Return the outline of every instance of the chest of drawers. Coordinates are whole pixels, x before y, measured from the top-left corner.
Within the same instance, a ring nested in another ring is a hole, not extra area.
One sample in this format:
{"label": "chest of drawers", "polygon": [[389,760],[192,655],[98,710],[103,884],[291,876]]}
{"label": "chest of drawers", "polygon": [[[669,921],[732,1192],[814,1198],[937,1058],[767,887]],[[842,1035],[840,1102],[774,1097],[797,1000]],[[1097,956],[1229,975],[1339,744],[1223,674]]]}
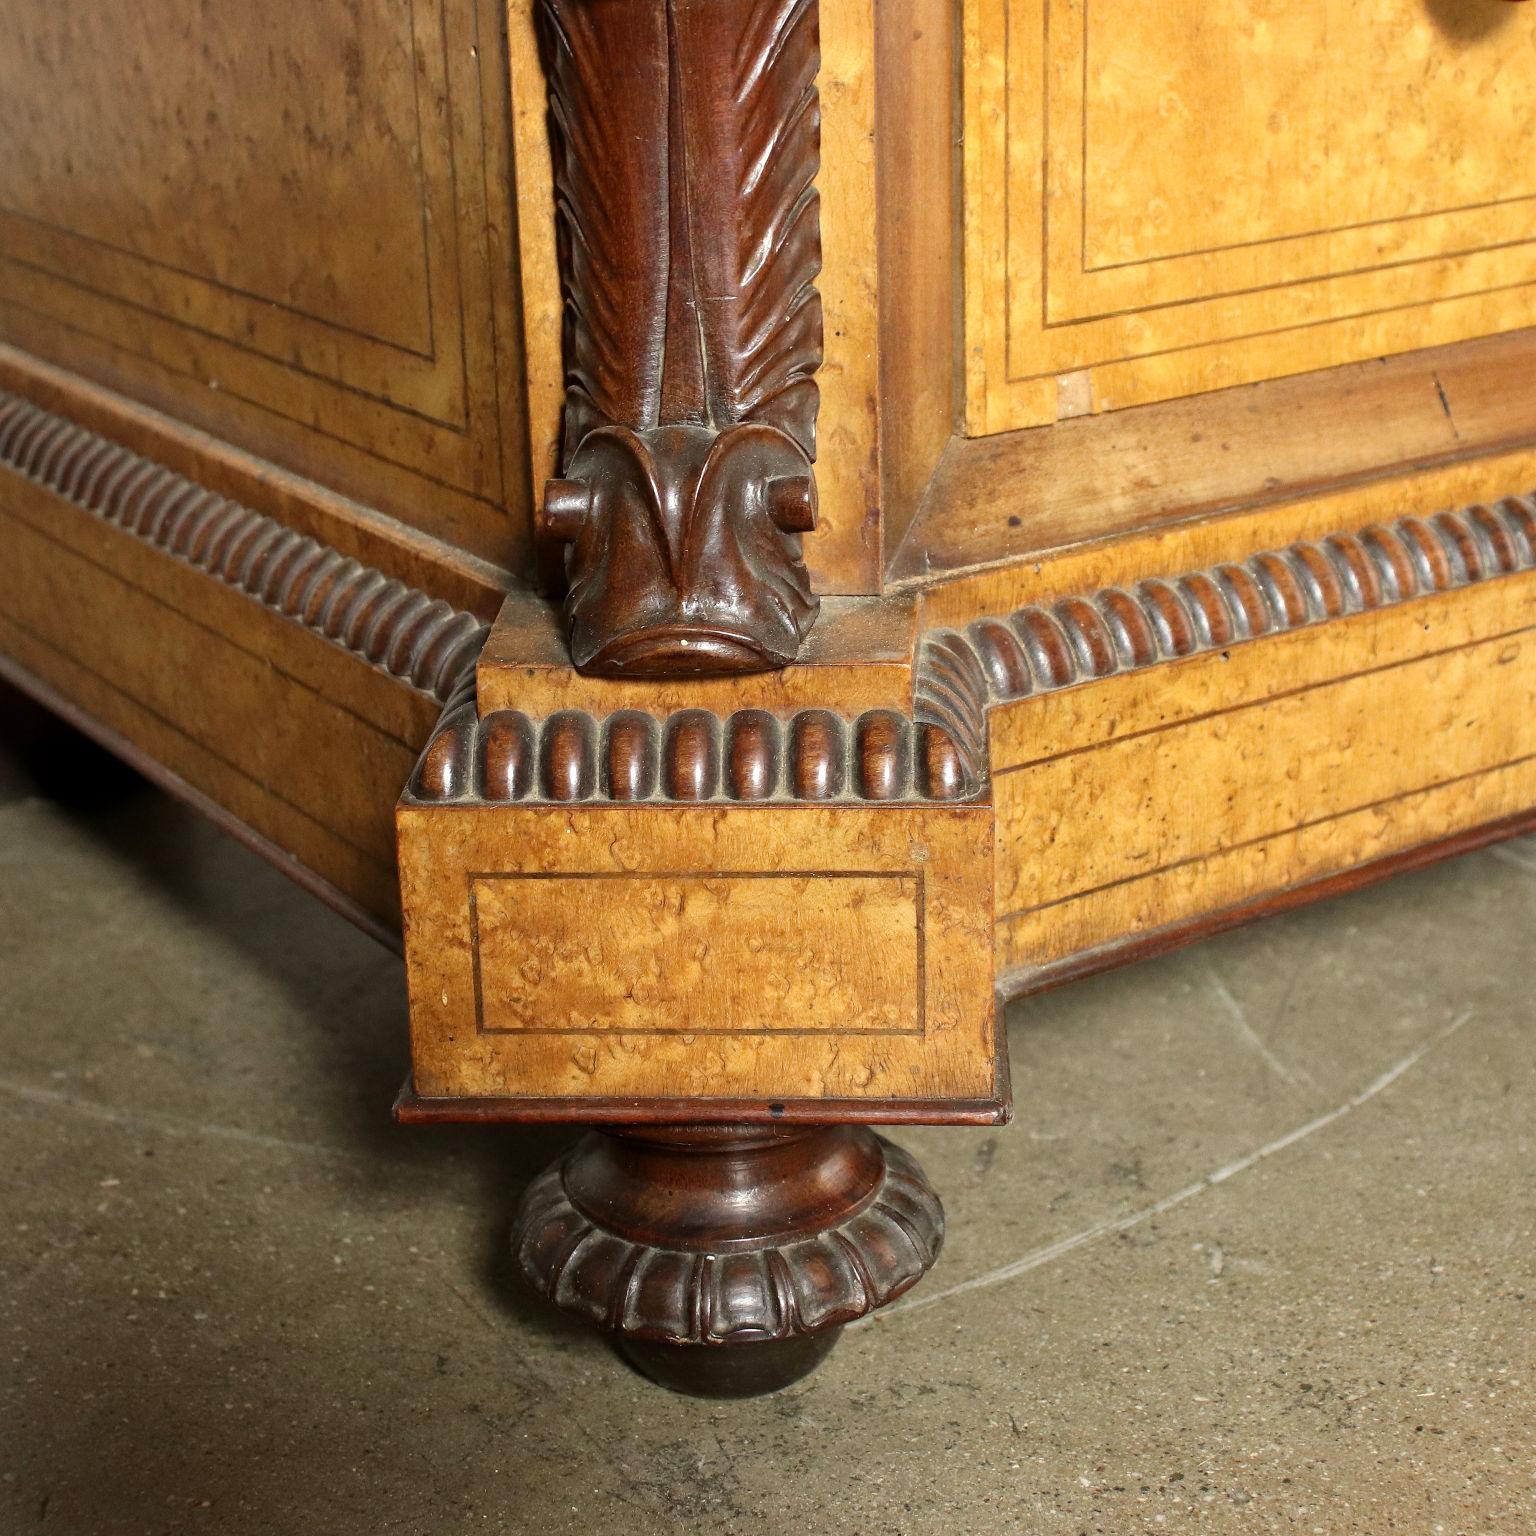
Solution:
{"label": "chest of drawers", "polygon": [[698,1392],[764,1391],[809,1369],[846,1324],[913,1285],[937,1255],[943,1216],[920,1171],[872,1125],[996,1122],[1010,1112],[999,1003],[1536,823],[1536,186],[1536,11],[1508,0],[1381,0],[1365,7],[1258,0],[531,0],[111,9],[8,0],[0,79],[0,671],[204,808],[407,958],[415,1062],[400,1120],[568,1121],[600,1128],[526,1194],[515,1238],[524,1273],[664,1381]]}

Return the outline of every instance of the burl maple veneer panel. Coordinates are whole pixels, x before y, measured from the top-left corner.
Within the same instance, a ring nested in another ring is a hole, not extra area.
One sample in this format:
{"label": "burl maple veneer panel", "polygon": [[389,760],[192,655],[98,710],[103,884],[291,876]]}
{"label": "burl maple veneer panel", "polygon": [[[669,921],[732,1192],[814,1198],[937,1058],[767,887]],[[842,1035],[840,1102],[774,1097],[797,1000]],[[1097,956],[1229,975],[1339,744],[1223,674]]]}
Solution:
{"label": "burl maple veneer panel", "polygon": [[[996,806],[998,950],[1006,987],[1017,992],[1273,907],[1338,878],[1350,883],[1439,846],[1448,850],[1519,829],[1536,805],[1536,503],[1510,497],[1495,505],[1365,527],[1184,575],[1018,612],[1003,626],[972,629],[1005,698],[991,713],[992,790]],[[1018,695],[1038,666],[1042,684]]]}
{"label": "burl maple veneer panel", "polygon": [[500,9],[488,0],[416,0],[411,4],[346,6],[218,0],[194,9],[165,0],[125,7],[15,0],[6,7],[0,88],[0,337],[142,400],[506,566],[529,544],[528,473],[511,217],[506,49]]}
{"label": "burl maple veneer panel", "polygon": [[983,1100],[993,1094],[997,1073],[991,976],[990,808],[986,807],[643,806],[579,805],[430,806],[408,799],[399,814],[416,1089],[423,1096],[686,1099]]}
{"label": "burl maple veneer panel", "polygon": [[1494,0],[1385,0],[1368,6],[1294,5],[1282,0],[1171,0],[1155,6],[1112,0],[968,0],[965,6],[968,428],[991,433],[1506,330],[1536,323],[1536,125],[1527,103],[1536,64],[1536,12]]}
{"label": "burl maple veneer panel", "polygon": [[402,801],[398,817],[415,1092],[425,1100],[493,1100],[509,1118],[536,1116],[553,1100],[577,1118],[669,1113],[708,1118],[712,1104],[750,1120],[820,1103],[826,1115],[994,1119],[1003,1109],[992,977],[992,807],[978,778],[935,771],[952,739],[939,727],[872,710],[852,722],[812,709],[784,721],[752,708],[722,719],[695,708],[660,719],[629,709],[603,719],[571,709],[540,720],[510,709],[478,715],[469,683],[449,708]]}

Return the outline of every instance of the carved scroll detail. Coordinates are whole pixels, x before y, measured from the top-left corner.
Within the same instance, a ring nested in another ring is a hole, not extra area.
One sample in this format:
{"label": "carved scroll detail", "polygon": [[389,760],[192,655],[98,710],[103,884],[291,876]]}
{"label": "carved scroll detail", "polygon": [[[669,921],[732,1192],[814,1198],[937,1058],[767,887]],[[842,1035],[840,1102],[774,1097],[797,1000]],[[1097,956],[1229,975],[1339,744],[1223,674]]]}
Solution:
{"label": "carved scroll detail", "polygon": [[814,373],[821,361],[820,252],[816,175],[819,151],[817,0],[541,0],[564,303],[565,408],[561,477],[548,483],[542,512],[545,532],[568,544],[566,609],[573,661],[583,672],[652,677],[766,670],[792,662],[818,611],[799,543],[816,522]]}

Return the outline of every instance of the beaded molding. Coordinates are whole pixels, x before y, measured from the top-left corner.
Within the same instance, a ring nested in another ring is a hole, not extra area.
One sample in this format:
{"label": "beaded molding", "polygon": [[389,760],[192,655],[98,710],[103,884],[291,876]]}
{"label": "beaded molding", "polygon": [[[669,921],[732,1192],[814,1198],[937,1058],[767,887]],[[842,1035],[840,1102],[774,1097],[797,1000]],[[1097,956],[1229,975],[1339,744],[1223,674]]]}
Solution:
{"label": "beaded molding", "polygon": [[426,694],[445,702],[483,647],[489,626],[479,619],[227,498],[97,433],[0,390],[0,463],[106,522],[239,591]]}
{"label": "beaded molding", "polygon": [[451,700],[409,783],[407,797],[426,803],[504,804],[522,802],[886,802],[968,799],[985,781],[939,721],[913,720],[892,710],[874,709],[850,720],[826,709],[802,709],[786,720],[754,708],[722,717],[701,709],[679,710],[662,719],[629,709],[604,717],[567,709],[538,720],[516,710],[500,710],[478,717],[472,676]]}
{"label": "beaded molding", "polygon": [[477,718],[472,677],[453,697],[411,780],[409,796],[432,803],[964,801],[980,795],[987,783],[987,711],[1001,704],[1372,610],[1536,566],[1536,499],[1512,496],[1491,507],[1479,505],[1304,542],[1206,570],[1037,605],[921,636],[915,661],[912,715],[876,709],[850,720],[827,710],[805,709],[783,721],[762,710],[743,710],[722,718],[704,710],[683,710],[660,719],[632,709],[604,717],[564,710],[542,720],[508,709]]}
{"label": "beaded molding", "polygon": [[972,622],[963,633],[945,630],[925,640],[931,646],[945,641],[950,654],[963,650],[985,683],[988,706],[1067,687],[1450,590],[1536,566],[1536,499],[1526,496],[1368,527],[1170,579],[1148,579],[1129,590],[1110,589]]}

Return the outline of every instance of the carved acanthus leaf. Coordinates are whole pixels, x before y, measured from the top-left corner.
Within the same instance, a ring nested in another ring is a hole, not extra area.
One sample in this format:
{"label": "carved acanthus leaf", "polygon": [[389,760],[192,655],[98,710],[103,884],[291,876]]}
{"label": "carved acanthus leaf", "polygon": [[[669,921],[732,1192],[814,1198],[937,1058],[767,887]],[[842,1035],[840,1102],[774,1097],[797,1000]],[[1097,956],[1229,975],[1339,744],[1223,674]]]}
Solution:
{"label": "carved acanthus leaf", "polygon": [[[706,419],[717,428],[754,420],[785,430],[813,459],[817,395],[813,377],[821,359],[821,309],[814,283],[820,268],[818,201],[814,183],[819,159],[818,30],[813,0],[763,0],[745,7],[708,0],[673,0],[678,51],[673,76],[681,96],[688,232],[703,351]],[[728,60],[727,89],[699,90],[699,72],[710,59]]]}
{"label": "carved acanthus leaf", "polygon": [[569,454],[591,426],[607,422],[645,429],[659,424],[668,277],[666,244],[650,233],[668,198],[667,100],[664,85],[668,54],[664,6],[584,0],[545,0],[539,13],[549,93],[557,236],[564,301],[563,336],[567,390],[566,449]]}
{"label": "carved acanthus leaf", "polygon": [[818,611],[800,540],[815,527],[816,370],[821,359],[818,201],[814,185],[819,153],[817,0],[542,0],[565,316],[566,401],[561,475],[546,486],[542,527],[566,544],[571,655],[578,668],[607,675],[666,676],[775,669],[792,662]]}

